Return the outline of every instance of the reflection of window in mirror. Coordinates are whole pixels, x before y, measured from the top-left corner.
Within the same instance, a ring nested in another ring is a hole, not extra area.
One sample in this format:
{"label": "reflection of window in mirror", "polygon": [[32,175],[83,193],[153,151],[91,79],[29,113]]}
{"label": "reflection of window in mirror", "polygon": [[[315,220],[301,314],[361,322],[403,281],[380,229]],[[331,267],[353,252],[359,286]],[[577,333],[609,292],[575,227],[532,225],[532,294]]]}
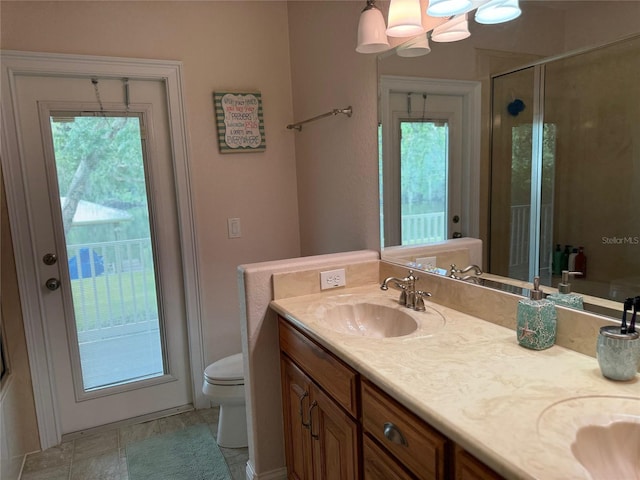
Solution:
{"label": "reflection of window in mirror", "polygon": [[398,129],[400,147],[399,149],[401,208],[401,245],[412,245],[439,242],[447,238],[448,199],[449,161],[449,124],[448,120],[428,119],[400,119]]}
{"label": "reflection of window in mirror", "polygon": [[429,244],[460,236],[478,237],[478,186],[477,155],[479,151],[479,110],[480,84],[476,82],[457,81],[410,77],[384,76],[380,77],[381,126],[379,130],[380,170],[381,245],[388,246]]}

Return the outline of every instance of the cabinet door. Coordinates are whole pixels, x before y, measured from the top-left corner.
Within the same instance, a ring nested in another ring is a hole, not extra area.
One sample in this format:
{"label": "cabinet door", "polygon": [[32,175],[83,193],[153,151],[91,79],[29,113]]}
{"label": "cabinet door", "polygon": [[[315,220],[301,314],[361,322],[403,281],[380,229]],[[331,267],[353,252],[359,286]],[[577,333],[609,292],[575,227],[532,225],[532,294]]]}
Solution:
{"label": "cabinet door", "polygon": [[313,473],[312,468],[311,439],[309,432],[310,399],[309,401],[311,381],[301,370],[285,357],[281,355],[281,374],[283,409],[285,436],[285,450],[288,479],[295,480],[311,480]]}
{"label": "cabinet door", "polygon": [[364,480],[414,480],[414,477],[409,474],[402,468],[386,453],[371,440],[368,435],[363,435],[363,476]]}
{"label": "cabinet door", "polygon": [[319,480],[351,480],[359,478],[359,462],[358,464],[360,430],[358,424],[350,417],[334,402],[316,386],[311,385],[311,431],[314,471],[314,479]]}

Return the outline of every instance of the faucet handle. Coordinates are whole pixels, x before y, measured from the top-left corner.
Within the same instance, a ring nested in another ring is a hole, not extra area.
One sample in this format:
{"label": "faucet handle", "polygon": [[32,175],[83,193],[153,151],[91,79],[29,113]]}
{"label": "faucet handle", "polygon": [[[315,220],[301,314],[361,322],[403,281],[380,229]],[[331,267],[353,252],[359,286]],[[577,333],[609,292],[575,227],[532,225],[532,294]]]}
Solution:
{"label": "faucet handle", "polygon": [[398,302],[401,305],[406,306],[407,302],[407,295],[406,286],[403,284],[397,282],[393,282],[395,283],[397,287],[399,287],[401,291],[400,296]]}
{"label": "faucet handle", "polygon": [[422,312],[426,310],[426,308],[424,302],[424,298],[432,296],[431,292],[417,291],[415,293],[415,301],[414,310]]}

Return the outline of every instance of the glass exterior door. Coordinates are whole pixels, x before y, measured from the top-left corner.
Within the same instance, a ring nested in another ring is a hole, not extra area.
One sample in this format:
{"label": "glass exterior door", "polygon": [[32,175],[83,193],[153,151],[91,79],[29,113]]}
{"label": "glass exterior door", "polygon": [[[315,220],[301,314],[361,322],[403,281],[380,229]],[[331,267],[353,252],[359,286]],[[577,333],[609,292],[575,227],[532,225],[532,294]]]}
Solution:
{"label": "glass exterior door", "polygon": [[20,126],[24,136],[24,163],[32,247],[35,257],[46,344],[52,374],[49,378],[56,403],[56,428],[62,435],[120,421],[183,408],[192,401],[182,249],[166,83],[156,80],[24,75],[17,80]]}

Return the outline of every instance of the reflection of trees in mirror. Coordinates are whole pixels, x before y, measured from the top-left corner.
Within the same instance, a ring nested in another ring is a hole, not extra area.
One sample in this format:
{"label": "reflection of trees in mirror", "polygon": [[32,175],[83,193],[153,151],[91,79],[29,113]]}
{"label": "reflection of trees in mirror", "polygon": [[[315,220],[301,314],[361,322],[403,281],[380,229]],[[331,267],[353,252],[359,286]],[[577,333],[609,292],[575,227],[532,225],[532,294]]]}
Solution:
{"label": "reflection of trees in mirror", "polygon": [[414,214],[444,212],[447,195],[447,125],[441,122],[412,120],[401,122],[401,192],[402,210],[403,214]]}
{"label": "reflection of trees in mirror", "polygon": [[[51,124],[60,194],[71,201],[71,208],[62,214],[68,243],[72,244],[120,239],[149,237],[149,226],[140,121],[137,116],[70,116],[66,114],[63,121],[59,121],[60,116],[53,116]],[[72,221],[79,199],[127,211],[133,217],[133,221],[116,224],[83,226],[71,229]]]}
{"label": "reflection of trees in mirror", "polygon": [[[511,176],[512,180],[511,201],[512,206],[531,204],[531,168],[532,146],[532,124],[524,124],[513,127],[512,132],[512,155]],[[540,194],[543,204],[550,204],[553,199],[553,184],[554,178],[553,173],[556,157],[556,125],[545,123],[543,131],[542,186]]]}

